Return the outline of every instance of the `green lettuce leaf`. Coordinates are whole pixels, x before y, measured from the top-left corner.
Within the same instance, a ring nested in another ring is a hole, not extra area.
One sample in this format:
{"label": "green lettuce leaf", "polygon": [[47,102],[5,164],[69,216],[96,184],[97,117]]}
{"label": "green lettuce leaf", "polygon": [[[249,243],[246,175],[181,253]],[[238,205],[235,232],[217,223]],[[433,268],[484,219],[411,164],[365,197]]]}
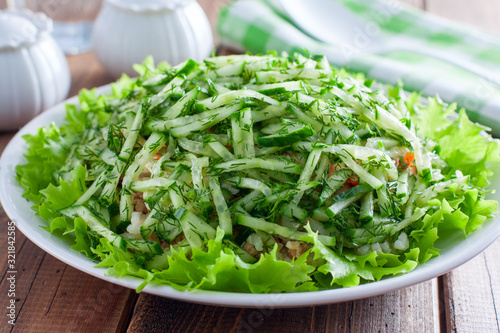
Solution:
{"label": "green lettuce leaf", "polygon": [[99,243],[92,251],[100,258],[100,262],[95,267],[108,267],[105,274],[112,276],[118,277],[131,276],[143,279],[144,281],[141,285],[141,289],[153,279],[153,274],[150,272],[144,269],[136,262],[137,260],[133,254],[118,248],[112,245],[109,240],[105,238],[101,238]]}
{"label": "green lettuce leaf", "polygon": [[42,203],[43,195],[39,192],[44,189],[50,184],[57,184],[57,180],[54,178],[54,174],[64,163],[68,152],[66,147],[61,144],[60,135],[60,129],[53,124],[49,127],[40,128],[35,135],[28,134],[23,136],[27,144],[27,150],[25,156],[27,163],[16,167],[17,178],[19,182],[25,190],[23,196],[36,204]]}
{"label": "green lettuce leaf", "polygon": [[49,221],[62,215],[58,212],[60,209],[68,207],[78,200],[85,191],[86,190],[85,179],[87,169],[79,163],[70,173],[71,177],[67,180],[59,179],[59,185],[50,184],[44,189],[39,192],[45,197],[45,199],[39,208],[39,213],[45,220]]}
{"label": "green lettuce leaf", "polygon": [[291,263],[277,259],[277,246],[269,253],[262,255],[256,263],[245,263],[230,249],[224,246],[223,240],[224,232],[218,229],[216,238],[208,241],[206,251],[193,248],[191,256],[188,256],[185,250],[174,251],[169,259],[169,264],[167,269],[155,272],[153,282],[169,284],[181,290],[196,289],[257,293],[307,291],[317,290],[309,275],[314,271],[314,267],[306,263],[307,255],[302,256]]}
{"label": "green lettuce leaf", "polygon": [[415,254],[418,250],[414,249],[408,253],[407,257],[402,261],[396,256],[391,256],[383,255],[378,260],[379,254],[372,252],[364,256],[358,256],[353,254],[345,255],[338,254],[323,244],[318,238],[318,234],[313,232],[308,225],[306,228],[311,235],[313,246],[311,250],[314,254],[314,259],[324,261],[324,263],[318,267],[318,272],[331,277],[330,285],[338,285],[344,287],[349,287],[359,285],[362,281],[374,281],[379,280],[385,276],[391,276],[406,273],[414,269],[418,263],[415,259]]}
{"label": "green lettuce leaf", "polygon": [[208,241],[206,251],[194,248],[190,254],[182,247],[177,251],[173,250],[168,259],[168,265],[165,269],[148,271],[137,264],[137,260],[131,252],[124,251],[113,246],[106,239],[101,239],[99,246],[93,250],[102,260],[97,267],[108,267],[106,274],[118,277],[127,276],[134,276],[146,280],[138,288],[139,293],[148,283],[169,285],[179,290],[191,290],[196,289],[253,293],[308,291],[318,290],[309,275],[314,271],[314,267],[306,263],[307,253],[291,263],[285,261],[277,260],[277,246],[268,254],[263,254],[257,262],[250,264],[243,261],[230,249],[223,244],[224,231],[218,229],[216,238]]}
{"label": "green lettuce leaf", "polygon": [[434,141],[439,145],[438,155],[449,165],[448,176],[455,174],[455,170],[460,170],[464,174],[471,176],[471,181],[475,186],[484,187],[489,184],[488,179],[500,165],[500,146],[497,140],[492,140],[488,136],[480,134],[489,128],[470,121],[464,109],[460,110],[457,118],[455,115],[455,105],[446,106],[437,98],[430,98],[428,106],[422,107],[418,107],[413,104],[409,108],[412,112],[412,120],[420,133]]}

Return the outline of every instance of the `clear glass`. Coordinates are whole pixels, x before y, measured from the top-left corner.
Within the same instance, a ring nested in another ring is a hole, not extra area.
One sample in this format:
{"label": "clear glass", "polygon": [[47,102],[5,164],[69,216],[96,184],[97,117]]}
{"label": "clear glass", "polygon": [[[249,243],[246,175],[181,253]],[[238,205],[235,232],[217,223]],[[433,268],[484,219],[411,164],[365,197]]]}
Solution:
{"label": "clear glass", "polygon": [[73,55],[89,51],[91,47],[91,36],[93,23],[102,6],[102,0],[24,0],[26,8],[36,12],[43,12],[54,21],[52,35],[65,54]]}

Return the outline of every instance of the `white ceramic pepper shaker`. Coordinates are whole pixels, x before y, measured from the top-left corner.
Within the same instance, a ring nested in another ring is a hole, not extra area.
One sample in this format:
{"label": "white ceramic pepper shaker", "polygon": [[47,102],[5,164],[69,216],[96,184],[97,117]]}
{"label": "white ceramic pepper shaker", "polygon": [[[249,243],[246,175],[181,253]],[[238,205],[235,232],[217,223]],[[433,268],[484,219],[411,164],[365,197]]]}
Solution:
{"label": "white ceramic pepper shaker", "polygon": [[16,130],[44,110],[60,102],[67,96],[70,86],[70,74],[66,58],[58,46],[50,35],[52,27],[52,21],[43,14],[24,10],[6,10],[0,12],[0,126],[0,130]]}
{"label": "white ceramic pepper shaker", "polygon": [[195,0],[106,0],[100,13],[95,23],[92,38],[94,51],[98,59],[112,76],[119,77],[123,72],[133,76],[137,75],[131,66],[136,63],[141,63],[148,55],[152,55],[156,63],[165,60],[173,66],[189,58],[196,60],[201,60],[209,56],[213,48],[213,37],[209,22],[203,10]]}

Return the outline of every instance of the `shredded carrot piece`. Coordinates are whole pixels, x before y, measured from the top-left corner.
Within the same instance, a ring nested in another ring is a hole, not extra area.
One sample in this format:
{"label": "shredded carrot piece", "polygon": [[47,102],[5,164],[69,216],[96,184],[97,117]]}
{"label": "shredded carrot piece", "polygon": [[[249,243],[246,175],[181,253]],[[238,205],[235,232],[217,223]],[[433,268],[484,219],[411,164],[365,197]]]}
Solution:
{"label": "shredded carrot piece", "polygon": [[348,185],[352,187],[359,185],[359,180],[357,175],[353,175],[353,176],[346,179],[345,184],[346,185]]}
{"label": "shredded carrot piece", "polygon": [[414,154],[410,152],[407,152],[404,157],[403,160],[404,164],[406,167],[411,166],[412,163],[414,162],[415,158]]}
{"label": "shredded carrot piece", "polygon": [[328,177],[331,177],[336,172],[340,169],[337,164],[329,164],[329,172]]}
{"label": "shredded carrot piece", "polygon": [[331,164],[329,165],[330,171],[328,177],[331,177],[335,172],[335,168],[333,164]]}
{"label": "shredded carrot piece", "polygon": [[167,149],[168,148],[167,145],[164,145],[160,151],[159,151],[154,155],[153,160],[159,160],[163,154]]}

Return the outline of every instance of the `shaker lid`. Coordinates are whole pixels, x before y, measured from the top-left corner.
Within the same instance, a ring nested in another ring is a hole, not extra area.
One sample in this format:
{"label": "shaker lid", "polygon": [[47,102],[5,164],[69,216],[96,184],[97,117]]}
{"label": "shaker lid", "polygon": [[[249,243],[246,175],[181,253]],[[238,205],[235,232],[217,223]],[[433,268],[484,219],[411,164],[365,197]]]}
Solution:
{"label": "shaker lid", "polygon": [[37,41],[42,34],[50,32],[52,29],[52,21],[43,14],[41,13],[36,13],[26,10],[5,10],[0,12],[0,50],[9,49],[15,49],[29,45]]}
{"label": "shaker lid", "polygon": [[134,0],[107,0],[107,2],[116,6],[122,9],[137,12],[146,12],[168,10],[174,10],[179,7],[185,6],[193,2],[195,0],[144,0],[140,1]]}

